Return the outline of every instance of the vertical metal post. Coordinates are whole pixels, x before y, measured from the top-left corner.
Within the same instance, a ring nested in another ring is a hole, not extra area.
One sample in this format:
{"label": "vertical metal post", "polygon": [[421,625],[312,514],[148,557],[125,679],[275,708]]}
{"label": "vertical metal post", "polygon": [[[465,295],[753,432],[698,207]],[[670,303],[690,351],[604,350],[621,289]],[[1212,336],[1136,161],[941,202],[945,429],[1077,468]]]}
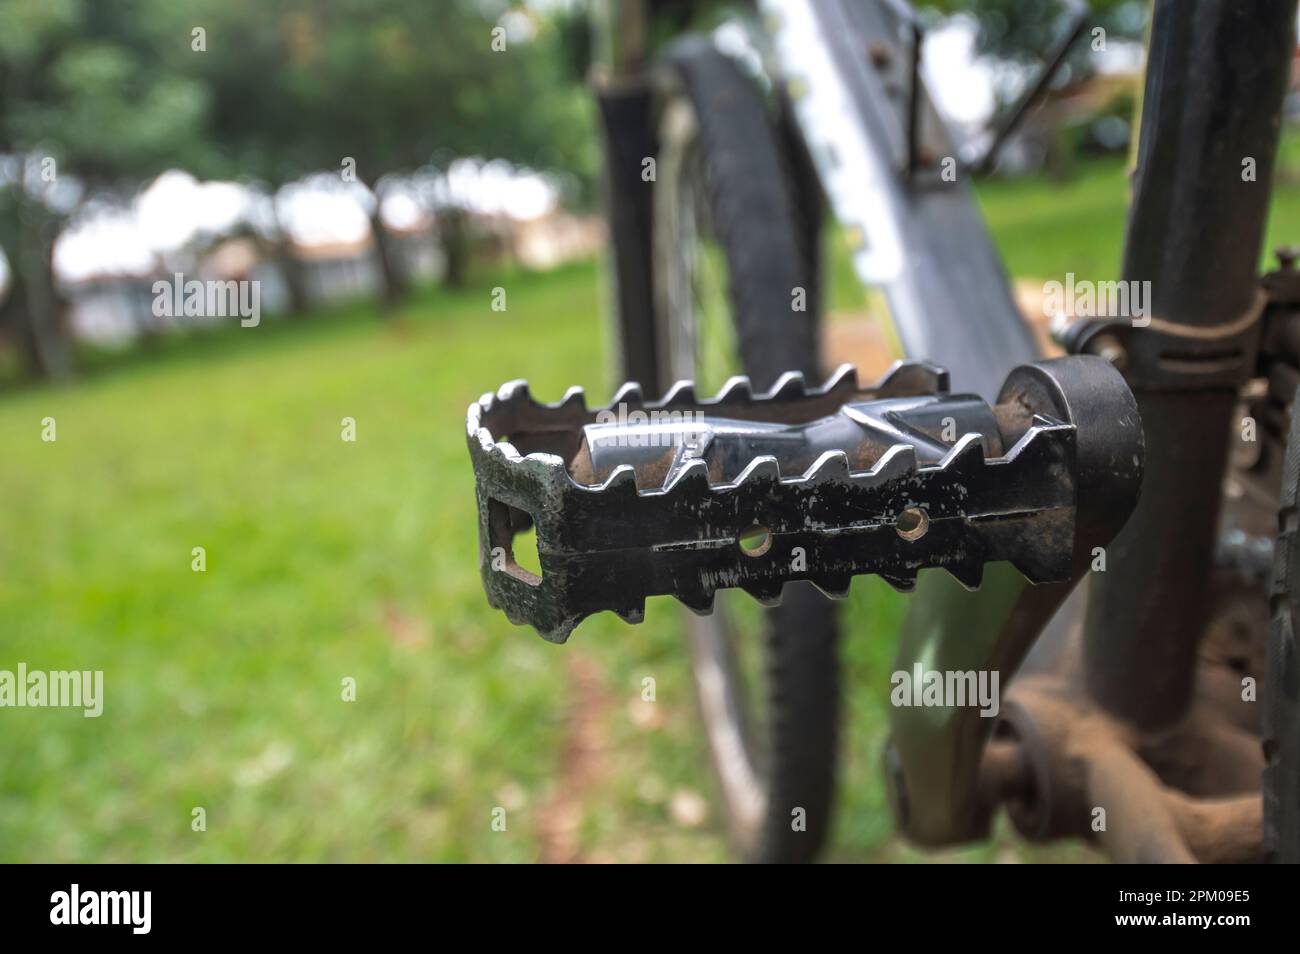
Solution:
{"label": "vertical metal post", "polygon": [[[1198,640],[1205,622],[1207,589],[1233,410],[1238,388],[1253,368],[1256,329],[1249,322],[1257,297],[1257,275],[1280,127],[1281,106],[1295,42],[1296,0],[1156,0],[1136,170],[1122,275],[1127,282],[1149,282],[1151,325],[1129,332],[1126,374],[1138,401],[1146,438],[1146,476],[1139,506],[1107,552],[1106,572],[1093,574],[1085,629],[1084,658],[1086,689],[1105,709],[1145,729],[1168,724],[1185,712],[1192,696]],[[1084,336],[1081,347],[1099,351],[1103,334]]]}

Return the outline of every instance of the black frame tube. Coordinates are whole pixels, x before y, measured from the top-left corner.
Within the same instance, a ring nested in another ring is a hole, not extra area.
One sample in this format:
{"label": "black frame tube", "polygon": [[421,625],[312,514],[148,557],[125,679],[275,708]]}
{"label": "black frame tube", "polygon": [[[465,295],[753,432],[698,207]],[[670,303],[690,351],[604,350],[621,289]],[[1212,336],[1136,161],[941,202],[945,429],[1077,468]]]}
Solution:
{"label": "black frame tube", "polygon": [[[1134,189],[1126,238],[1123,279],[1150,282],[1153,327],[1133,330],[1133,336],[1162,335],[1208,360],[1230,337],[1239,348],[1243,341],[1228,328],[1250,312],[1258,294],[1257,277],[1281,125],[1280,114],[1295,41],[1296,0],[1156,0]],[[1198,644],[1206,619],[1209,574],[1225,470],[1231,418],[1240,381],[1207,375],[1190,361],[1171,368],[1161,347],[1133,347],[1126,372],[1135,393],[1146,433],[1147,465],[1143,497],[1125,529],[1107,551],[1107,571],[1093,576],[1084,635],[1085,685],[1092,697],[1109,712],[1148,730],[1172,723],[1185,713],[1192,698]],[[1254,180],[1242,174],[1248,158],[1254,160]],[[1190,337],[1177,326],[1197,329]]]}

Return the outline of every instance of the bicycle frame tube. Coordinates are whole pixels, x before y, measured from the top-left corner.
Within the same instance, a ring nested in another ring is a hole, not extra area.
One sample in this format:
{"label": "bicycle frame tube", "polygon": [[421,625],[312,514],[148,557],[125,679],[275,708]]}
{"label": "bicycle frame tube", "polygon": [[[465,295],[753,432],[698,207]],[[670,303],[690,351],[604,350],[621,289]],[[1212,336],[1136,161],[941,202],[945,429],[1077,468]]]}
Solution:
{"label": "bicycle frame tube", "polygon": [[[1153,324],[1134,332],[1126,374],[1138,400],[1147,440],[1147,484],[1136,512],[1110,549],[1108,572],[1095,578],[1087,615],[1084,662],[1088,691],[1104,709],[1147,730],[1179,720],[1191,703],[1198,641],[1206,619],[1206,594],[1229,439],[1230,419],[1239,389],[1254,368],[1259,264],[1281,125],[1281,108],[1294,46],[1296,0],[1243,3],[1238,0],[1156,0],[1137,165],[1124,260],[1124,279],[1150,283]],[[1077,345],[1085,350],[1101,339],[1100,328]]]}
{"label": "bicycle frame tube", "polygon": [[942,168],[945,159],[955,178],[909,175],[910,138],[909,91],[912,52],[899,38],[904,24],[885,4],[822,0],[759,0],[758,5],[771,39],[774,68],[792,99],[794,120],[813,160],[833,213],[855,243],[854,267],[865,284],[883,289],[906,354],[933,361],[949,370],[955,385],[992,400],[1011,368],[1039,357],[1033,338],[1016,310],[1004,270],[942,124],[926,96],[919,103],[918,152]]}

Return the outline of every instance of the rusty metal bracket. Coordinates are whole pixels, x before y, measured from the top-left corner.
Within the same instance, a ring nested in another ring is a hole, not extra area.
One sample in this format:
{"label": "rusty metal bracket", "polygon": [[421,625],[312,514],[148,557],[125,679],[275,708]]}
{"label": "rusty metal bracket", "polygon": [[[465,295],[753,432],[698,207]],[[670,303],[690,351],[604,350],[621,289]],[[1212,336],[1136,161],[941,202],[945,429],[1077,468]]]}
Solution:
{"label": "rusty metal bracket", "polygon": [[1245,311],[1219,324],[1191,325],[1152,315],[1143,319],[1097,317],[1074,321],[1065,331],[1061,341],[1069,353],[1095,353],[1106,357],[1124,372],[1133,386],[1157,390],[1237,389],[1251,374],[1269,300],[1262,288]]}

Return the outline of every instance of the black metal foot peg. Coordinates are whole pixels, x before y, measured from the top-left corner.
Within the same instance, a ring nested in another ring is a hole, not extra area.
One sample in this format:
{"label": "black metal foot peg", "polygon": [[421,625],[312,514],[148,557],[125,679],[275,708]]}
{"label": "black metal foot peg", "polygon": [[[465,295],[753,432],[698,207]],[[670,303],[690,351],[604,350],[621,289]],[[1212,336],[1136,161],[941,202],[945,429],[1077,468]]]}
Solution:
{"label": "black metal foot peg", "polygon": [[[854,368],[842,366],[821,389],[807,390],[799,374],[787,374],[766,394],[754,396],[747,378],[733,378],[714,399],[698,399],[690,382],[679,383],[659,402],[646,403],[637,385],[624,385],[607,407],[590,412],[579,388],[552,406],[533,401],[524,382],[511,382],[469,406],[467,432],[478,497],[481,570],[489,601],[515,622],[532,624],[547,640],[562,642],[584,617],[604,609],[639,623],[647,596],[670,594],[698,613],[709,613],[717,588],[741,587],[765,604],[777,603],[786,581],[809,580],[830,596],[845,596],[853,574],[876,573],[901,590],[912,589],[919,567],[943,567],[969,588],[978,587],[986,561],[1008,560],[1033,583],[1069,580],[1080,545],[1106,543],[1135,503],[1142,467],[1142,432],[1132,397],[1119,374],[1098,357],[1072,357],[1020,367],[1009,376],[995,407],[974,396],[948,394],[948,373],[922,362],[900,362],[873,387],[860,388]],[[513,556],[513,536],[535,523],[541,576],[520,567]]]}

